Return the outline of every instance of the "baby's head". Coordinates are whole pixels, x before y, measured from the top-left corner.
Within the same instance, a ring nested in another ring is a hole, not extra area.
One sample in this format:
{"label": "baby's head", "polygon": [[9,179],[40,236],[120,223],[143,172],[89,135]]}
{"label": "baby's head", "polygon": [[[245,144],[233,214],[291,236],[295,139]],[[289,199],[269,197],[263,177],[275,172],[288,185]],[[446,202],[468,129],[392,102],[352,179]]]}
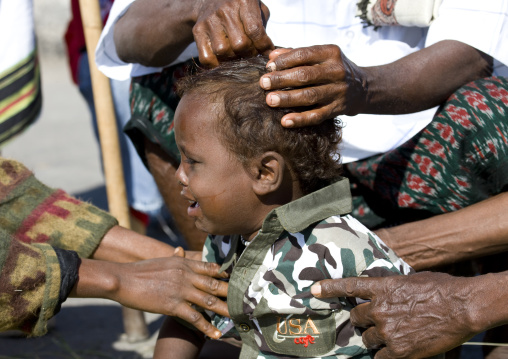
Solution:
{"label": "baby's head", "polygon": [[182,157],[177,176],[183,188],[182,194],[190,203],[188,214],[195,218],[197,227],[211,234],[242,234],[247,240],[250,234],[258,231],[263,220],[270,210],[328,185],[338,178],[341,172],[337,150],[341,135],[340,128],[336,120],[328,120],[316,126],[287,129],[280,126],[282,116],[296,110],[272,108],[265,103],[266,92],[259,87],[259,79],[266,71],[267,57],[257,57],[225,63],[214,69],[200,72],[182,79],[178,84],[178,92],[182,98],[175,114],[175,129],[176,141]]}
{"label": "baby's head", "polygon": [[202,101],[213,103],[216,111],[214,124],[215,134],[221,138],[221,142],[243,163],[267,151],[274,151],[282,155],[296,177],[304,194],[312,192],[329,184],[341,174],[341,168],[337,147],[341,138],[341,129],[337,120],[327,120],[319,125],[292,129],[283,128],[280,123],[281,118],[287,113],[303,111],[302,109],[269,107],[266,103],[266,91],[259,86],[259,77],[268,72],[266,68],[267,57],[257,57],[224,63],[219,67],[184,78],[178,85],[178,93],[182,97],[191,93],[201,97]]}

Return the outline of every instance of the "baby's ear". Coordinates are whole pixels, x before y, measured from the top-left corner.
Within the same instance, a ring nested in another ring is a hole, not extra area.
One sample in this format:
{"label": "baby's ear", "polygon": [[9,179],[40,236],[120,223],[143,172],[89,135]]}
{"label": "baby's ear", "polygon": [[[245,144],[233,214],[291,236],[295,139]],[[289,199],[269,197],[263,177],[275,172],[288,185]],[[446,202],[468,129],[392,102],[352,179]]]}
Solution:
{"label": "baby's ear", "polygon": [[253,187],[254,192],[258,195],[266,195],[278,190],[282,183],[286,166],[284,158],[278,153],[271,151],[264,153],[252,161],[250,165],[250,169],[255,176]]}

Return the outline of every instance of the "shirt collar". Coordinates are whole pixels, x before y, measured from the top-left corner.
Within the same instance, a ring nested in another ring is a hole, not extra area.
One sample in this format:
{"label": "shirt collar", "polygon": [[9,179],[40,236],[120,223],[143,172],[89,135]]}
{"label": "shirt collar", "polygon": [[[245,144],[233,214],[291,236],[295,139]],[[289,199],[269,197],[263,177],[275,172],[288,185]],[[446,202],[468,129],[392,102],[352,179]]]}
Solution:
{"label": "shirt collar", "polygon": [[352,201],[349,180],[343,177],[336,182],[330,185],[284,205],[273,210],[267,217],[265,221],[270,218],[275,214],[283,228],[290,233],[296,233],[302,231],[313,223],[317,222],[334,215],[344,215],[352,212]]}

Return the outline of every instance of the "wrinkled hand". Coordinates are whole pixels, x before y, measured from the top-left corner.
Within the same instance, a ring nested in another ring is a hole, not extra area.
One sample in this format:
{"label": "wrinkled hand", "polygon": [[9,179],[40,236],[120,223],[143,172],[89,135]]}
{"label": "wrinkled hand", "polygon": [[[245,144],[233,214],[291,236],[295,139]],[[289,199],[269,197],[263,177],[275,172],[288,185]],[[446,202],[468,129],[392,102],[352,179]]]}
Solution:
{"label": "wrinkled hand", "polygon": [[221,60],[252,56],[258,54],[268,54],[274,47],[271,39],[267,36],[265,28],[269,15],[268,8],[258,0],[202,0],[197,2],[196,11],[196,22],[193,28],[193,34],[199,53],[200,62],[205,66],[216,67]]}
{"label": "wrinkled hand", "polygon": [[189,304],[195,304],[203,308],[209,309],[219,314],[229,316],[226,303],[217,298],[227,296],[227,283],[210,277],[225,278],[226,274],[218,275],[219,266],[215,264],[195,261],[176,256],[168,258],[160,258],[125,264],[121,264],[122,268],[117,274],[118,284],[114,293],[109,297],[125,306],[149,312],[159,313],[180,318],[192,324],[198,329],[210,337],[217,338],[221,335],[219,331],[197,311]]}
{"label": "wrinkled hand", "polygon": [[412,275],[377,278],[349,278],[320,281],[320,296],[319,285],[314,285],[311,290],[316,297],[356,297],[372,300],[354,307],[351,312],[351,322],[354,326],[368,328],[362,335],[364,344],[370,349],[380,349],[375,355],[375,359],[402,358],[424,358],[447,351],[463,343],[481,331],[472,318],[474,311],[469,307],[472,302],[474,279],[470,278],[453,277],[444,273],[423,272]]}
{"label": "wrinkled hand", "polygon": [[[342,114],[349,115],[357,115],[363,103],[367,100],[366,82],[363,71],[346,57],[337,45],[322,45],[295,49],[277,49],[270,53],[270,60],[267,65],[273,71],[261,77],[260,86],[266,90],[280,90],[268,93],[266,98],[268,106],[275,107],[302,107],[302,112],[291,113],[284,116],[281,121],[282,125],[286,127],[297,127],[313,125]],[[282,90],[291,86],[293,90]]]}

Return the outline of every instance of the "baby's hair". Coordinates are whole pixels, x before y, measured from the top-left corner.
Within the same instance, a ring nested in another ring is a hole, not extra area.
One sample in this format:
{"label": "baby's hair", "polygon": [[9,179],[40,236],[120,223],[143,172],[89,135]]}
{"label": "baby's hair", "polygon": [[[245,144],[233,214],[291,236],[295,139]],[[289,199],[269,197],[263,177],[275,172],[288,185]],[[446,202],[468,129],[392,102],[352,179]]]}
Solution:
{"label": "baby's hair", "polygon": [[177,83],[177,93],[182,97],[186,94],[192,93],[219,104],[215,129],[224,144],[245,165],[253,158],[267,151],[274,151],[283,156],[299,182],[302,191],[307,194],[330,184],[339,177],[342,172],[337,147],[341,139],[341,127],[339,121],[335,119],[324,120],[320,125],[289,129],[282,127],[280,120],[286,113],[301,112],[302,108],[271,108],[266,103],[266,91],[259,86],[259,78],[267,72],[266,65],[268,57],[259,56],[240,60],[225,62],[212,70],[198,70],[195,74],[184,77]]}

